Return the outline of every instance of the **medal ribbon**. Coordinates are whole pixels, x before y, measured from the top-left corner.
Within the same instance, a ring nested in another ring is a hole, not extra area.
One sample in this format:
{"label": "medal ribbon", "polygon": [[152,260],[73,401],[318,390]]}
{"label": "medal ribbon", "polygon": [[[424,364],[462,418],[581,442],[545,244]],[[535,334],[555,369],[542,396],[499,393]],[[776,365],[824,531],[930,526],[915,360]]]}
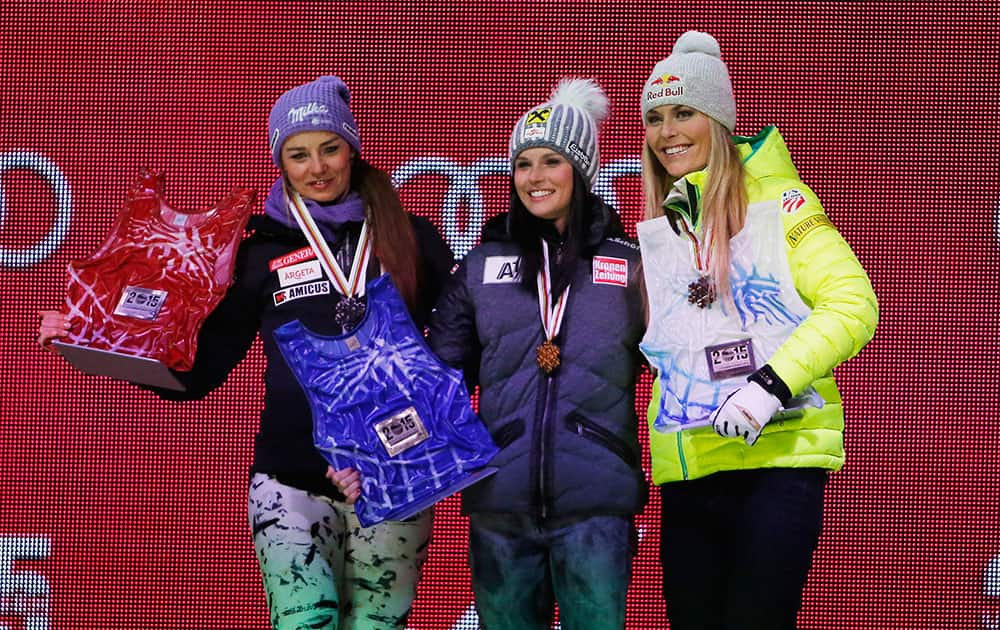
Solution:
{"label": "medal ribbon", "polygon": [[543,327],[547,341],[551,341],[559,333],[565,312],[565,306],[568,300],[569,284],[564,290],[555,304],[551,306],[551,281],[549,271],[549,259],[548,246],[545,240],[542,240],[543,262],[542,268],[538,273],[538,279],[537,283],[538,289],[540,311]]}
{"label": "medal ribbon", "polygon": [[696,236],[692,232],[686,221],[682,218],[680,221],[682,228],[691,241],[693,245],[694,254],[696,259],[696,265],[699,272],[706,273],[708,268],[708,260],[703,263],[702,259],[701,244]]}
{"label": "medal ribbon", "polygon": [[[692,244],[697,270],[703,274],[707,273],[710,260],[706,259],[711,253],[707,253],[703,260],[702,244],[692,231],[692,227],[688,222],[694,223],[695,209],[692,204],[697,204],[697,194],[691,184],[682,179],[675,182],[663,203],[664,208],[672,208],[680,215],[679,220],[681,227]],[[706,247],[709,239],[706,233],[704,240]],[[687,185],[686,189],[683,184]]]}
{"label": "medal ribbon", "polygon": [[331,280],[338,292],[347,297],[363,296],[365,292],[365,284],[363,279],[371,254],[371,244],[368,236],[367,221],[363,222],[349,277],[346,277],[336,259],[304,204],[300,195],[295,190],[289,197],[287,187],[285,193],[288,207],[327,275]]}

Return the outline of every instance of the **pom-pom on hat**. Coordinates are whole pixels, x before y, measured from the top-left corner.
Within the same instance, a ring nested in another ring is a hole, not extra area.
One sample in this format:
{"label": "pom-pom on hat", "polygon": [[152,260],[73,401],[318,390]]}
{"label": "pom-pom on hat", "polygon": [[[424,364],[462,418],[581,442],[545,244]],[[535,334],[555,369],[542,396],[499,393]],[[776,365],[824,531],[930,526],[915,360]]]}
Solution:
{"label": "pom-pom on hat", "polygon": [[600,159],[598,143],[598,132],[600,124],[607,118],[610,106],[608,97],[595,81],[588,79],[563,79],[552,93],[548,101],[533,108],[520,117],[514,127],[509,144],[509,158],[512,166],[518,155],[526,149],[538,147],[547,147],[560,153],[582,174],[592,188],[597,177]]}
{"label": "pom-pom on hat", "polygon": [[731,133],[735,131],[736,108],[731,81],[726,64],[722,61],[720,47],[716,39],[709,34],[697,31],[687,31],[678,38],[669,56],[657,63],[643,88],[642,111],[644,121],[649,110],[664,105],[686,105],[707,115],[725,126]]}
{"label": "pom-pom on hat", "polygon": [[281,167],[280,154],[284,142],[294,134],[305,131],[330,131],[342,137],[357,153],[361,153],[361,139],[355,119],[348,105],[351,97],[348,87],[338,76],[328,75],[290,89],[280,96],[273,106],[269,118],[269,144],[274,164]]}

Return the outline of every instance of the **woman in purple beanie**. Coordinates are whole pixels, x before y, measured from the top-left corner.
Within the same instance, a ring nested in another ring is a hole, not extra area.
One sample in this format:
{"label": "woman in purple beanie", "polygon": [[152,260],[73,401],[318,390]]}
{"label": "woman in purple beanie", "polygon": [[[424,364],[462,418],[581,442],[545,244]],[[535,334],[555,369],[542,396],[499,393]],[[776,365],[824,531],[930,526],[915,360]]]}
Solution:
{"label": "woman in purple beanie", "polygon": [[[414,598],[431,533],[430,509],[402,522],[388,521],[361,528],[352,505],[346,504],[336,487],[325,478],[329,467],[313,444],[313,426],[309,403],[273,340],[272,331],[295,318],[316,334],[338,335],[354,327],[364,311],[363,300],[350,290],[388,272],[418,327],[422,328],[453,262],[452,252],[429,221],[406,213],[389,176],[363,159],[360,133],[349,105],[349,88],[337,76],[325,76],[285,92],[274,104],[268,121],[271,158],[281,171],[267,198],[264,216],[242,251],[250,276],[236,286],[245,291],[223,323],[253,315],[253,331],[260,330],[268,360],[267,387],[250,486],[248,513],[274,628],[403,628]],[[333,278],[312,277],[296,284],[298,269],[319,271],[318,258],[291,214],[285,190],[300,197],[347,281],[343,287]],[[293,287],[315,286],[317,291],[289,292]],[[248,324],[242,342],[252,340]]]}
{"label": "woman in purple beanie", "polygon": [[[273,163],[281,170],[267,197],[264,216],[252,217],[237,256],[234,281],[217,309],[207,318],[199,336],[193,370],[175,373],[187,391],[155,390],[163,399],[186,400],[201,398],[222,384],[260,335],[267,361],[264,377],[264,398],[249,481],[249,522],[264,585],[271,624],[275,629],[400,629],[405,627],[429,544],[432,520],[430,509],[404,521],[386,521],[362,528],[354,508],[325,476],[333,473],[314,444],[311,405],[275,341],[274,330],[296,320],[318,335],[339,335],[355,327],[365,312],[365,297],[356,289],[388,272],[418,329],[422,329],[454,262],[451,251],[430,221],[406,213],[389,176],[361,158],[361,136],[349,106],[350,92],[340,77],[325,76],[282,93],[271,110],[268,132]],[[66,334],[66,315],[46,310],[38,333],[41,345]],[[301,228],[291,206],[308,211],[309,238]]]}

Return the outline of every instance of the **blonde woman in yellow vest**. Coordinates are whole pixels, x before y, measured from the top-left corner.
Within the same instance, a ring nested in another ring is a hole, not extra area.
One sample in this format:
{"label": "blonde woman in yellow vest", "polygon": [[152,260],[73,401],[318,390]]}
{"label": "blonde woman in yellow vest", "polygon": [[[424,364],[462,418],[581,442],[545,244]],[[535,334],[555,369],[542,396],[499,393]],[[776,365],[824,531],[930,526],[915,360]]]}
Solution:
{"label": "blonde woman in yellow vest", "polygon": [[661,556],[664,572],[664,591],[672,630],[753,629],[779,630],[793,628],[822,523],[823,492],[829,472],[842,467],[844,414],[832,369],[856,354],[872,338],[878,315],[877,302],[865,270],[824,212],[815,194],[800,180],[780,133],[770,126],[752,137],[732,136],[736,121],[735,98],[717,40],[707,34],[690,30],[678,39],[670,56],[658,63],[643,88],[645,221],[637,225],[647,291],[649,326],[641,346],[656,374],[648,416],[654,482],[661,488]]}

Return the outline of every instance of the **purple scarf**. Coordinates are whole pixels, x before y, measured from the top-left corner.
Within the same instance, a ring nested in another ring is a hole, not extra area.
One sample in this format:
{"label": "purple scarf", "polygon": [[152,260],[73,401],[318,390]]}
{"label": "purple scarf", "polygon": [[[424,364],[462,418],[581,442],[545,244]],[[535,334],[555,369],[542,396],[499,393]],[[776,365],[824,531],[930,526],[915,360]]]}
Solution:
{"label": "purple scarf", "polygon": [[[356,191],[351,191],[337,202],[326,204],[322,204],[303,197],[304,204],[326,239],[331,242],[335,241],[341,226],[350,222],[362,222],[365,218],[365,209],[363,201]],[[279,178],[271,187],[265,203],[265,215],[291,228],[298,230],[299,226],[286,205],[284,191],[283,180]]]}

